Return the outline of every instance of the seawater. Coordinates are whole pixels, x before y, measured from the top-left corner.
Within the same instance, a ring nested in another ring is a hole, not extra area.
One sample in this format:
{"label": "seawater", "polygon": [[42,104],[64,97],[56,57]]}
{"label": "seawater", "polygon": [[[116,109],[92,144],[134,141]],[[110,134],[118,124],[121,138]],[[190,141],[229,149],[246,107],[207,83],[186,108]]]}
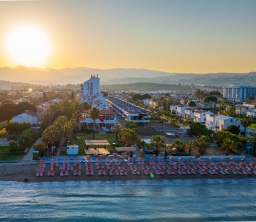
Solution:
{"label": "seawater", "polygon": [[217,179],[173,180],[156,180],[152,179],[147,181],[110,181],[102,182],[98,181],[90,182],[83,181],[79,182],[46,182],[36,183],[6,182],[0,181],[0,220],[5,221],[85,221],[196,221],[256,221],[256,179],[227,179],[223,180]]}

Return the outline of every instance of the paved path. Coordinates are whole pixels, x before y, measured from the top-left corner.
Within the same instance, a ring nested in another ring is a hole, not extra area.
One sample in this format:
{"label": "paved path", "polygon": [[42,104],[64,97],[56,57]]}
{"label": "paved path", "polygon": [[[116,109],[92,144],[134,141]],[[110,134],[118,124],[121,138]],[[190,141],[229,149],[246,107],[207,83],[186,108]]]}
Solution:
{"label": "paved path", "polygon": [[[27,153],[28,154],[25,154],[23,158],[22,157],[21,162],[33,161],[33,155],[34,147],[32,146]],[[41,138],[38,138],[36,142],[35,143],[41,142]]]}

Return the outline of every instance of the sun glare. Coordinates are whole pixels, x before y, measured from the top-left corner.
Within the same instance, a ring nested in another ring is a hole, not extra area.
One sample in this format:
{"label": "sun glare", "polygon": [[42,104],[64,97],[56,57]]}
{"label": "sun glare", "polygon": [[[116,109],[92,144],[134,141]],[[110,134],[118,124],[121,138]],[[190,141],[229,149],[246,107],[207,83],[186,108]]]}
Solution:
{"label": "sun glare", "polygon": [[42,64],[47,58],[50,52],[50,44],[48,39],[45,33],[39,29],[35,27],[31,26],[20,26],[11,31],[7,37],[6,42],[6,49],[9,55],[16,63],[20,65],[33,66]]}

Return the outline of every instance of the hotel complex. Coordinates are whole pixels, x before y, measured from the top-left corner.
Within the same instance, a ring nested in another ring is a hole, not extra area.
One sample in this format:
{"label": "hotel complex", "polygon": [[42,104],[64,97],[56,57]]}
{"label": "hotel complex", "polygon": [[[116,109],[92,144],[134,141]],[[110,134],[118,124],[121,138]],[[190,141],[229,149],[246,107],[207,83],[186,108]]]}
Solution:
{"label": "hotel complex", "polygon": [[144,109],[135,105],[112,96],[110,96],[107,98],[107,102],[108,102],[110,107],[114,110],[123,118],[128,121],[131,121],[139,125],[143,125],[145,123],[149,122],[148,118],[152,118],[149,115],[150,110]]}
{"label": "hotel complex", "polygon": [[[98,76],[92,75],[90,79],[82,84],[81,85],[80,98],[80,102],[87,102],[91,107],[95,107],[99,109],[100,113],[99,117],[100,118],[95,120],[95,126],[99,132],[106,131],[111,131],[111,127],[117,123],[116,114],[116,113],[109,110],[108,104],[104,97],[102,93],[100,93],[100,79]],[[80,124],[85,126],[89,128],[93,128],[93,120],[90,116],[89,112],[86,112],[82,114],[82,119],[80,120]]]}
{"label": "hotel complex", "polygon": [[106,109],[108,110],[108,104],[105,99],[102,93],[100,93],[100,79],[98,76],[92,75],[90,79],[82,84],[81,83],[80,100],[82,102],[86,102],[92,107],[97,107],[99,110]]}
{"label": "hotel complex", "polygon": [[231,84],[223,89],[223,97],[229,99],[239,102],[241,102],[245,99],[248,98],[252,98],[256,96],[256,87],[245,86],[238,84]]}

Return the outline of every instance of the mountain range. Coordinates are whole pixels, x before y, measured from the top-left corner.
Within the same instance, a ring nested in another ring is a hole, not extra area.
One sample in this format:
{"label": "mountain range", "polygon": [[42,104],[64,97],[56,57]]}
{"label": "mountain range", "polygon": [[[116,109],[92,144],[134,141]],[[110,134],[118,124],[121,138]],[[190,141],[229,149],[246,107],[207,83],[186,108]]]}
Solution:
{"label": "mountain range", "polygon": [[90,78],[91,75],[99,75],[102,84],[106,85],[113,84],[141,83],[146,82],[150,83],[173,84],[196,84],[219,85],[223,85],[233,83],[239,83],[247,85],[251,85],[256,83],[256,72],[246,73],[208,73],[204,74],[184,73],[171,73],[158,71],[154,70],[140,69],[98,69],[83,67],[56,69],[44,69],[21,66],[17,66],[13,68],[6,67],[0,68],[0,80],[5,80],[13,82],[24,82],[33,84],[48,85],[55,84],[59,85],[66,84],[77,84],[82,83]]}

